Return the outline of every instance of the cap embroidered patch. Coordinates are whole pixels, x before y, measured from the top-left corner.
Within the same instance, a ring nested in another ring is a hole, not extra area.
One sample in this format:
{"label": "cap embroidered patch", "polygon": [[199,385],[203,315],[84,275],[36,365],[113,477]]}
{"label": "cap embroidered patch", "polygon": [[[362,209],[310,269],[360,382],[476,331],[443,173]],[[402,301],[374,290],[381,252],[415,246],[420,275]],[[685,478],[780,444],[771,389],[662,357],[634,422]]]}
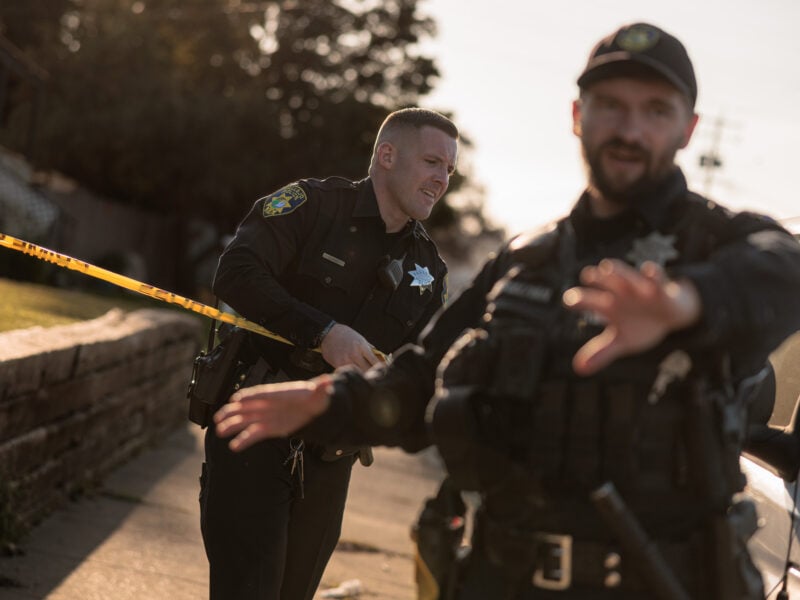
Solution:
{"label": "cap embroidered patch", "polygon": [[619,33],[616,41],[620,48],[632,52],[642,52],[654,46],[657,42],[659,38],[659,32],[654,28],[645,24],[637,24]]}
{"label": "cap embroidered patch", "polygon": [[432,291],[432,283],[434,282],[434,278],[430,273],[427,267],[423,267],[415,263],[415,269],[407,273],[412,276],[413,280],[410,284],[411,287],[419,287],[420,296],[425,290]]}
{"label": "cap embroidered patch", "polygon": [[263,206],[262,213],[265,218],[288,214],[292,212],[306,201],[307,197],[303,188],[298,185],[291,185],[282,189],[265,199]]}

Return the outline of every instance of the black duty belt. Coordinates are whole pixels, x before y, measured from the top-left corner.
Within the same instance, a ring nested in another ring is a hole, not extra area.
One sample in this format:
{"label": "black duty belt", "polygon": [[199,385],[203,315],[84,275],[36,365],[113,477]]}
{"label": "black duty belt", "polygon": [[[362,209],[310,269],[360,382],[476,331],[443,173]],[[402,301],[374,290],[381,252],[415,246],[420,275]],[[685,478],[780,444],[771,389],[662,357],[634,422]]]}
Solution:
{"label": "black duty belt", "polygon": [[303,369],[317,375],[323,373],[330,371],[330,367],[325,361],[320,353],[312,350],[299,348],[294,348],[289,354],[289,361],[295,366]]}
{"label": "black duty belt", "polygon": [[[632,591],[647,591],[647,584],[639,575],[633,562],[627,560],[619,546],[614,543],[574,539],[572,535],[550,532],[513,531],[484,523],[483,534],[484,551],[491,562],[507,567],[509,559],[508,552],[514,552],[514,563],[521,567],[518,572],[530,578],[531,585],[536,588],[557,591],[567,590],[571,588],[620,589]],[[657,542],[657,546],[679,580],[692,583],[697,569],[693,568],[694,544],[689,541],[679,542]]]}

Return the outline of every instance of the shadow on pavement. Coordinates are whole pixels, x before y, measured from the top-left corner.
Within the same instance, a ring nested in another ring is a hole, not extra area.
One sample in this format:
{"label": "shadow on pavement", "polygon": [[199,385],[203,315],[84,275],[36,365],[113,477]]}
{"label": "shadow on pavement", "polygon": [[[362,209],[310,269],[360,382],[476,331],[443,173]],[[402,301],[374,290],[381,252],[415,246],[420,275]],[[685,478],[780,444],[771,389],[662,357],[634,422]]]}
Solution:
{"label": "shadow on pavement", "polygon": [[[10,600],[36,598],[81,599],[104,598],[180,598],[183,594],[154,595],[155,590],[171,585],[169,579],[195,590],[187,598],[199,597],[197,587],[206,588],[205,561],[199,534],[198,476],[202,459],[202,433],[196,426],[182,426],[159,444],[149,447],[108,476],[97,489],[56,510],[29,533],[20,544],[21,554],[0,557],[0,598]],[[183,561],[179,555],[183,545],[191,557]]]}

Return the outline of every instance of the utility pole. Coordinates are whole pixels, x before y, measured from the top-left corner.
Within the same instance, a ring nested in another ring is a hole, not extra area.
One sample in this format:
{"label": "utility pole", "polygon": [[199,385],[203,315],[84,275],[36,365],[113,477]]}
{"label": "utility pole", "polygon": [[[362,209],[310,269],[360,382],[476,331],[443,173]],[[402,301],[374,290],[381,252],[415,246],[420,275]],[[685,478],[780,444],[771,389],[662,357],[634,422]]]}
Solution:
{"label": "utility pole", "polygon": [[705,170],[704,193],[706,196],[710,196],[715,172],[723,165],[719,150],[722,135],[722,131],[725,125],[725,121],[722,117],[718,117],[714,120],[711,141],[711,146],[708,151],[701,154],[699,161],[699,166]]}

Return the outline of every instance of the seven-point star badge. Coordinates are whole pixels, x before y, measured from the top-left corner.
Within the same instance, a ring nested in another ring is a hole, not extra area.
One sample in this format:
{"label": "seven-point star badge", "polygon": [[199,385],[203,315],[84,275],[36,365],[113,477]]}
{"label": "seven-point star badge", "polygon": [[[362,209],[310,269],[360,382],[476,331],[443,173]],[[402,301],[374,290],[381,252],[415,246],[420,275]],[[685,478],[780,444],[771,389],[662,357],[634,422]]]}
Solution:
{"label": "seven-point star badge", "polygon": [[430,273],[427,267],[423,267],[415,263],[415,269],[407,273],[412,276],[413,280],[410,285],[412,287],[419,287],[420,296],[425,290],[432,291],[432,283],[434,282],[434,278]]}
{"label": "seven-point star badge", "polygon": [[671,235],[664,235],[657,231],[653,231],[648,236],[634,241],[632,250],[626,256],[636,267],[640,267],[644,262],[649,261],[653,262],[663,267],[668,261],[678,257],[678,253],[674,245],[677,236]]}

